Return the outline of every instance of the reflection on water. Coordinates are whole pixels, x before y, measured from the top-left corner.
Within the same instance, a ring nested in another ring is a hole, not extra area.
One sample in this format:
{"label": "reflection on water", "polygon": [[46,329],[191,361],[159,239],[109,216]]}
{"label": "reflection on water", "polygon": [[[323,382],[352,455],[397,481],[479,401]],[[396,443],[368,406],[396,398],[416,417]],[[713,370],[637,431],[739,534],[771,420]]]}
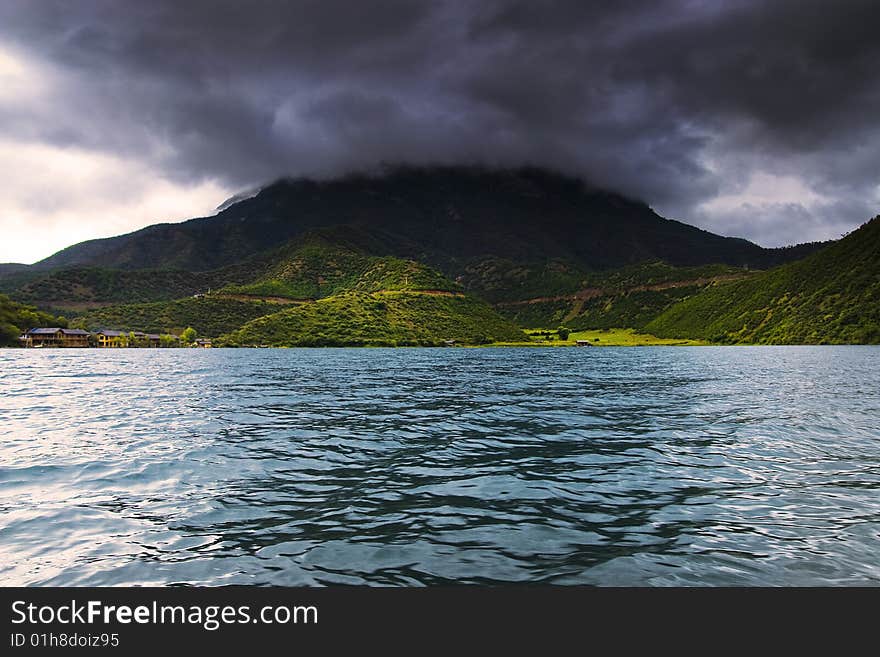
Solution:
{"label": "reflection on water", "polygon": [[254,584],[311,585],[342,583],[394,585],[515,582],[659,585],[880,584],[880,349],[868,347],[758,348],[230,350],[0,350],[0,583],[5,585]]}

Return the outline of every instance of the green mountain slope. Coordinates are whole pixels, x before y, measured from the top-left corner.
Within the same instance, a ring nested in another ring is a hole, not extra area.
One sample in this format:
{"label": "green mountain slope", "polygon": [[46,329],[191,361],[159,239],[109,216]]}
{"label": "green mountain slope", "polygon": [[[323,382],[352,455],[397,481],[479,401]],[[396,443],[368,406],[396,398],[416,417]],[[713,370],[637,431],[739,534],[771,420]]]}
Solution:
{"label": "green mountain slope", "polygon": [[280,247],[259,254],[234,265],[207,272],[190,272],[178,270],[124,270],[89,267],[77,267],[47,271],[17,272],[0,278],[0,291],[13,295],[16,299],[42,308],[81,312],[92,308],[120,303],[135,303],[172,300],[213,290],[242,295],[299,299],[315,299],[350,290],[377,291],[388,289],[426,289],[459,290],[459,286],[451,282],[436,271],[418,263],[387,257],[370,255],[343,241],[336,243],[316,232],[307,234]]}
{"label": "green mountain slope", "polygon": [[459,287],[434,270],[419,263],[387,256],[373,256],[346,244],[336,243],[314,232],[277,249],[252,258],[238,266],[223,271],[240,270],[239,279],[247,278],[246,272],[253,278],[249,283],[225,286],[220,292],[262,296],[275,296],[296,299],[317,299],[348,291],[373,292],[388,290],[430,290],[459,291]]}
{"label": "green mountain slope", "polygon": [[148,332],[179,334],[185,327],[194,327],[201,337],[214,337],[234,330],[253,319],[279,311],[284,305],[257,300],[245,300],[207,296],[203,298],[188,298],[170,301],[138,304],[126,304],[109,306],[86,311],[71,321],[75,326],[91,330],[101,329],[136,330]]}
{"label": "green mountain slope", "polygon": [[662,290],[629,291],[617,293],[611,292],[583,300],[558,300],[509,304],[496,306],[502,315],[524,328],[552,328],[564,326],[577,331],[614,328],[630,328],[641,330],[664,311],[678,301],[698,291],[700,286],[688,286]]}
{"label": "green mountain slope", "polygon": [[746,277],[758,273],[724,265],[710,265],[698,267],[674,267],[662,262],[655,261],[613,270],[583,274],[576,291],[569,291],[558,295],[497,302],[496,306],[502,314],[521,326],[528,328],[545,328],[563,325],[576,330],[583,330],[627,327],[641,329],[674,303],[697,292],[701,288],[715,281]]}
{"label": "green mountain slope", "polygon": [[[346,315],[353,307],[349,301],[371,294],[420,293],[430,300],[423,303],[442,308],[448,299],[455,321],[472,328],[465,332],[470,342],[495,333],[506,336],[521,334],[482,302],[462,298],[460,287],[430,268],[415,262],[389,257],[369,256],[350,247],[332,244],[319,236],[308,236],[224,270],[206,274],[215,283],[224,278],[252,278],[250,283],[227,285],[208,294],[168,301],[136,304],[120,304],[84,310],[74,322],[87,329],[109,328],[163,332],[176,332],[190,325],[202,336],[213,337],[232,332],[254,319],[275,313],[294,304],[310,304],[318,299],[335,298],[336,302],[320,306],[320,321],[326,321],[329,327],[347,325],[357,319]],[[375,321],[361,322],[354,341],[370,343],[395,341],[399,336],[403,341],[442,342],[433,332],[421,330],[406,332],[394,324],[402,314],[376,315]],[[393,301],[392,306],[403,311],[413,304]],[[334,343],[351,342],[335,332]],[[339,295],[348,295],[349,302],[341,303]],[[313,311],[302,309],[301,315],[306,318]],[[477,333],[477,327],[485,328],[489,333]],[[410,314],[419,315],[414,305]],[[449,340],[460,334],[453,331]]]}
{"label": "green mountain slope", "polygon": [[42,312],[32,307],[12,301],[6,295],[0,295],[0,346],[18,345],[18,338],[22,332],[30,328],[45,326],[67,327],[67,321],[63,318],[56,317],[48,313]]}
{"label": "green mountain slope", "polygon": [[838,242],[801,261],[782,266],[741,281],[715,285],[673,306],[645,326],[646,330],[658,336],[701,338],[725,343],[802,344],[831,343],[880,343],[880,216]]}
{"label": "green mountain slope", "polygon": [[116,270],[92,267],[86,268],[77,267],[46,272],[31,272],[26,275],[20,274],[0,280],[0,290],[14,295],[16,299],[46,308],[84,309],[92,306],[118,302],[132,303],[174,299],[203,292],[220,282],[222,285],[223,278],[211,273],[201,273],[176,270],[146,270],[136,271]]}
{"label": "green mountain slope", "polygon": [[233,346],[264,345],[277,346],[426,346],[442,345],[447,339],[466,344],[483,344],[495,341],[514,341],[527,339],[520,329],[500,316],[481,300],[459,294],[392,291],[372,294],[348,293],[323,299],[316,302],[289,308],[268,316],[257,319],[218,340],[218,345]]}

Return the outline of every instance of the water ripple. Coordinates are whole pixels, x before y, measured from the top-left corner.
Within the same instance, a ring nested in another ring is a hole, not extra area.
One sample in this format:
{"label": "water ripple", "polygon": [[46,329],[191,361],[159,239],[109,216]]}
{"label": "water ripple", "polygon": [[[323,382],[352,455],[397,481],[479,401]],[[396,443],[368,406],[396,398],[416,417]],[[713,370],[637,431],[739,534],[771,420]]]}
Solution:
{"label": "water ripple", "polygon": [[614,585],[823,585],[880,584],[880,349],[868,347],[732,348],[287,350],[0,350],[0,582],[6,585],[257,584],[309,585],[346,584],[403,585],[518,582]]}

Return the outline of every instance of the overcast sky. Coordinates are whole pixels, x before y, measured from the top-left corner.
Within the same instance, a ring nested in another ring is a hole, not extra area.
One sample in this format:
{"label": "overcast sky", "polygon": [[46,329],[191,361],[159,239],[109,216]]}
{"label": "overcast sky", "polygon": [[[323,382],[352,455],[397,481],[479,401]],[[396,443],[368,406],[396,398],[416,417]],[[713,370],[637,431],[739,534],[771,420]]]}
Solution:
{"label": "overcast sky", "polygon": [[386,162],[549,165],[643,200],[665,216],[770,246],[837,237],[880,212],[880,16],[875,1],[720,2],[483,0],[479,2],[359,1],[1,0],[0,11],[0,261],[32,262],[80,240],[125,232],[152,223],[208,214],[229,195],[285,175],[329,176]]}

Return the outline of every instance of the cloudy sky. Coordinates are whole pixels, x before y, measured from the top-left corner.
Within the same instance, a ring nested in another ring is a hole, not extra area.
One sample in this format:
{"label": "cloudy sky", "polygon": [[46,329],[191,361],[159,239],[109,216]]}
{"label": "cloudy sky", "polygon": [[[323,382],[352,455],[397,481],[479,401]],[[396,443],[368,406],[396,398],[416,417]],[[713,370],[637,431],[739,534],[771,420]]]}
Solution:
{"label": "cloudy sky", "polygon": [[837,237],[880,212],[880,13],[874,1],[590,1],[582,0],[384,1],[0,0],[0,261],[32,262],[74,242],[128,231],[148,224],[208,214],[229,195],[285,175],[330,176],[383,162],[533,164],[554,167],[644,200],[665,216],[769,246]]}

